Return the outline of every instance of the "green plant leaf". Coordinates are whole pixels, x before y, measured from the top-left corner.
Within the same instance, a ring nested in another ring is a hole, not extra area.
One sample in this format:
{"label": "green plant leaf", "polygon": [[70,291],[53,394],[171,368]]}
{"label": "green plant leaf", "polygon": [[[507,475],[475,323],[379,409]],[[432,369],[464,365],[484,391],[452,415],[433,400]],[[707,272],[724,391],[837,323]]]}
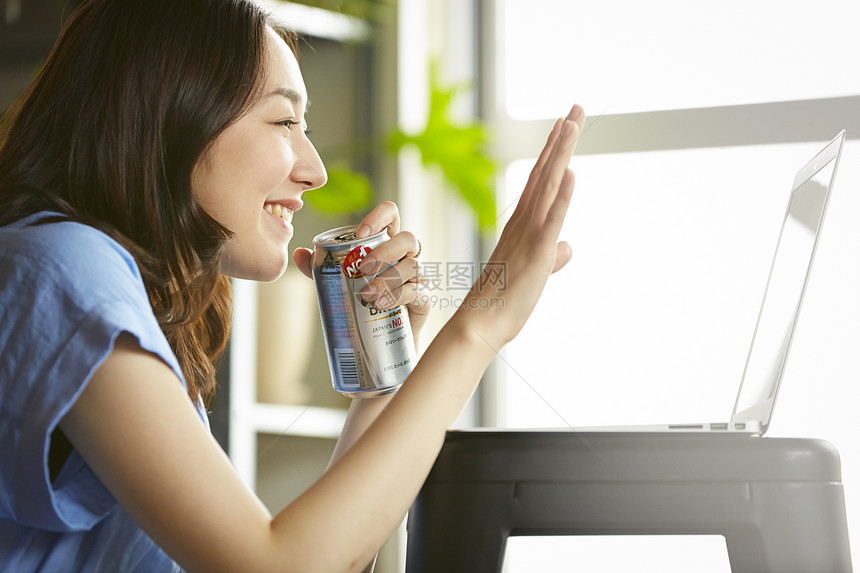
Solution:
{"label": "green plant leaf", "polygon": [[328,180],[326,184],[318,189],[306,192],[303,196],[304,201],[321,212],[328,214],[339,214],[352,212],[358,214],[370,203],[373,193],[372,186],[368,178],[361,174],[337,167],[328,171]]}
{"label": "green plant leaf", "polygon": [[445,178],[474,210],[481,230],[488,231],[494,226],[496,217],[494,186],[496,166],[484,150],[489,137],[484,125],[477,121],[455,124],[450,120],[450,106],[455,96],[463,90],[463,86],[446,88],[439,84],[436,65],[431,63],[431,99],[427,123],[423,132],[415,135],[409,135],[397,129],[389,139],[389,149],[395,153],[407,145],[413,145],[419,150],[423,164],[428,168],[439,168]]}

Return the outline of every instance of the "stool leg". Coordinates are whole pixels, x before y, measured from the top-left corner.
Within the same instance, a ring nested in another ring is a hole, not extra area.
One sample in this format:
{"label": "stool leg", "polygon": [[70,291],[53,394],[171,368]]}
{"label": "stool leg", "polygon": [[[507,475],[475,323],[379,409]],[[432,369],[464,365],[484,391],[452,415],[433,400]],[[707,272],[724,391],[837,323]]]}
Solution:
{"label": "stool leg", "polygon": [[806,483],[782,484],[754,484],[751,489],[757,505],[755,520],[756,531],[744,536],[741,532],[726,536],[728,551],[733,573],[756,573],[763,571],[774,573],[797,573],[815,571],[838,573],[850,573],[852,569],[842,484]]}
{"label": "stool leg", "polygon": [[509,508],[512,488],[511,484],[480,484],[476,487],[470,484],[441,484],[425,485],[409,514],[406,573],[500,573],[509,531]]}

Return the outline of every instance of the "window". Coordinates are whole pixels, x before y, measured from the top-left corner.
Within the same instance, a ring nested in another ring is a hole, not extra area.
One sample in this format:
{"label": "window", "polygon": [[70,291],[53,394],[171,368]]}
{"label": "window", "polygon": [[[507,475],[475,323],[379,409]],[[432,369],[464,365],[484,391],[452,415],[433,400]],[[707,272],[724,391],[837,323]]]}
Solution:
{"label": "window", "polygon": [[[553,120],[578,101],[590,116],[572,165],[577,175],[577,190],[561,237],[573,245],[574,261],[551,280],[532,318],[496,366],[496,391],[487,393],[492,424],[511,427],[577,426],[728,420],[737,392],[792,180],[797,169],[843,127],[848,134],[773,422],[768,435],[824,438],[841,450],[846,490],[860,483],[860,460],[848,421],[856,417],[860,364],[850,358],[860,347],[860,195],[860,75],[854,72],[860,47],[860,5],[850,0],[828,0],[815,4],[771,1],[692,4],[678,0],[624,1],[483,0],[483,110],[497,136],[496,153],[504,163],[499,196],[501,219],[509,215]],[[860,522],[860,504],[848,499],[849,523]],[[512,563],[507,573],[523,572]]]}
{"label": "window", "polygon": [[800,1],[759,1],[729,0],[712,3],[660,0],[648,2],[622,1],[505,0],[497,2],[499,10],[501,90],[507,112],[515,119],[554,118],[573,98],[593,113],[621,113],[846,96],[860,94],[860,74],[845,73],[845,62],[860,49],[855,27],[860,21],[860,4],[844,0],[825,0],[814,5]]}

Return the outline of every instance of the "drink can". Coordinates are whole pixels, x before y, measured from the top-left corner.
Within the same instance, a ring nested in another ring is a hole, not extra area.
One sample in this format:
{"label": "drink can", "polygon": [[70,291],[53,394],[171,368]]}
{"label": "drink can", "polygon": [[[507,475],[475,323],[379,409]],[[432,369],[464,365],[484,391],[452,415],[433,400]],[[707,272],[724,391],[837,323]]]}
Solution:
{"label": "drink can", "polygon": [[406,307],[402,305],[382,311],[362,299],[360,291],[378,275],[365,276],[357,269],[360,263],[375,247],[390,239],[386,230],[362,239],[356,239],[357,224],[330,230],[315,236],[312,266],[329,364],[334,389],[350,397],[369,397],[387,394],[395,391],[411,372],[417,360],[413,336]]}

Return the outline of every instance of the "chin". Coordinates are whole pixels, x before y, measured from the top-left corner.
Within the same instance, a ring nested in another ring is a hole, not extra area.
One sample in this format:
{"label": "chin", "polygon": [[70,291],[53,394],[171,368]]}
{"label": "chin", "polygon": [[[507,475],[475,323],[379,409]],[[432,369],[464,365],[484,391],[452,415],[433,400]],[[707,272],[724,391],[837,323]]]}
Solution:
{"label": "chin", "polygon": [[285,272],[287,268],[287,263],[283,263],[285,264],[276,272],[269,274],[263,274],[253,279],[259,282],[272,282],[278,280]]}
{"label": "chin", "polygon": [[222,274],[233,278],[263,282],[272,282],[280,278],[288,268],[289,256],[273,257],[267,260],[264,265],[262,261],[240,261],[227,255],[222,259],[221,270]]}

